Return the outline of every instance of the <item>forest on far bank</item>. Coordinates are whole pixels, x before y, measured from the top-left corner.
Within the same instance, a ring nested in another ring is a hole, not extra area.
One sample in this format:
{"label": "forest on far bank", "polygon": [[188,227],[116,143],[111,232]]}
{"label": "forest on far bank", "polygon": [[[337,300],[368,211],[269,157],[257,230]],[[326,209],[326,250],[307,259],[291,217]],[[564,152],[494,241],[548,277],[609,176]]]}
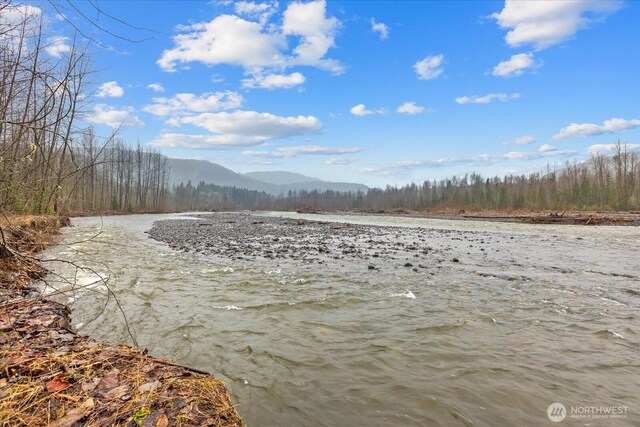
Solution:
{"label": "forest on far bank", "polygon": [[626,145],[616,142],[616,153],[612,156],[596,154],[584,162],[566,162],[561,169],[523,175],[512,175],[488,177],[475,173],[438,180],[427,180],[420,184],[412,183],[400,187],[372,188],[366,192],[306,191],[290,192],[277,197],[260,192],[230,187],[222,187],[205,182],[181,184],[171,190],[172,208],[179,210],[205,210],[216,209],[333,210],[448,209],[511,210],[525,209],[535,210],[640,210],[640,153],[626,150]]}

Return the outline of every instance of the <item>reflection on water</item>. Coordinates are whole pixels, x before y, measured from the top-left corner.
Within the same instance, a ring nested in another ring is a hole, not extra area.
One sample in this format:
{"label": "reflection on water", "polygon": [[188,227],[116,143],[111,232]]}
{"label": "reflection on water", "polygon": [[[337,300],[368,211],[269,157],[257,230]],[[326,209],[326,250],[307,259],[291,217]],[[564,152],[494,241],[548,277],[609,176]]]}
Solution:
{"label": "reflection on water", "polygon": [[[120,302],[137,341],[153,354],[209,371],[225,380],[247,424],[253,425],[538,425],[547,422],[546,408],[556,400],[567,406],[616,405],[629,406],[628,419],[614,420],[621,425],[634,425],[640,411],[640,317],[640,228],[554,226],[431,220],[408,218],[286,214],[292,217],[411,227],[436,248],[445,248],[462,262],[445,264],[436,271],[409,272],[398,268],[364,275],[359,265],[348,263],[325,266],[270,260],[249,263],[174,251],[145,236],[153,221],[175,217],[167,214],[73,219],[75,227],[65,230],[65,244],[49,249],[42,257],[75,260],[103,275]],[[92,272],[79,272],[76,282],[90,286],[69,294],[75,326],[83,335],[130,342],[122,316]],[[74,273],[68,264],[48,265],[67,278]],[[482,252],[470,242],[479,239],[489,242]],[[51,276],[48,280],[55,286],[65,286]],[[610,425],[611,421],[592,421],[593,425]]]}

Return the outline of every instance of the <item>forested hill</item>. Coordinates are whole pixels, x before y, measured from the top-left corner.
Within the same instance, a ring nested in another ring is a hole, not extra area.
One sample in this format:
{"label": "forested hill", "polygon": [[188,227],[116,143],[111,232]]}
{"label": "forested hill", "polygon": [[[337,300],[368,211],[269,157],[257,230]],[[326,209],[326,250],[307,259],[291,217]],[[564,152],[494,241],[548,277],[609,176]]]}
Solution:
{"label": "forested hill", "polygon": [[367,191],[368,187],[362,184],[339,182],[329,182],[289,172],[255,172],[244,174],[237,173],[220,165],[205,160],[183,159],[170,158],[168,163],[171,169],[170,182],[174,186],[182,183],[186,185],[189,181],[194,185],[203,182],[220,186],[225,186],[241,188],[263,192],[276,196],[281,195],[286,195],[290,192],[297,191],[333,191],[348,192]]}

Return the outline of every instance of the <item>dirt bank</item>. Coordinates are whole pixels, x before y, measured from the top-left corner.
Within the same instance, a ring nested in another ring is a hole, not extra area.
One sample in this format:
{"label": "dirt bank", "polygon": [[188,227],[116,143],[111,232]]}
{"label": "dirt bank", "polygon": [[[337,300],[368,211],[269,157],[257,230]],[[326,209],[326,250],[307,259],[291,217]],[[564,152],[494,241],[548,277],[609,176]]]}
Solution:
{"label": "dirt bank", "polygon": [[121,345],[109,344],[78,335],[69,328],[70,311],[66,306],[41,297],[32,281],[42,277],[46,272],[31,255],[51,243],[60,227],[69,224],[68,218],[35,217],[4,218],[0,223],[0,362],[0,425],[57,426],[89,425],[94,426],[131,425],[150,426],[241,426],[242,422],[231,402],[224,384],[206,373],[150,357],[145,352]]}
{"label": "dirt bank", "polygon": [[[611,225],[640,226],[640,212],[634,211],[544,211],[518,210],[467,210],[461,209],[423,210],[401,209],[387,209],[383,210],[367,210],[347,211],[346,213],[362,214],[407,216],[440,219],[493,221],[539,224],[594,225]],[[300,211],[300,213],[320,213],[328,211]]]}

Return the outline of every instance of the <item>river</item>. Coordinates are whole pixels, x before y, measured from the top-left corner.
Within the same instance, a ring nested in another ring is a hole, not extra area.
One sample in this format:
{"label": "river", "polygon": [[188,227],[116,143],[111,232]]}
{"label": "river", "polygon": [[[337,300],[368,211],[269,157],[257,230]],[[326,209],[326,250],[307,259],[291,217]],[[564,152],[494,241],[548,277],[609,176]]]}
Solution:
{"label": "river", "polygon": [[79,332],[100,339],[133,343],[130,335],[153,355],[209,371],[225,381],[245,423],[256,426],[421,425],[538,425],[549,422],[546,409],[555,401],[568,408],[626,406],[626,416],[618,419],[566,419],[567,425],[639,425],[640,409],[640,227],[588,227],[423,219],[406,217],[277,213],[261,215],[369,226],[367,230],[393,247],[397,240],[412,239],[433,249],[430,256],[417,251],[413,265],[423,262],[425,268],[402,268],[406,260],[392,257],[377,270],[367,270],[368,258],[356,261],[340,258],[320,264],[254,257],[250,260],[171,250],[165,243],[151,239],[146,233],[157,220],[185,218],[189,215],[140,215],[74,218],[72,227],[64,230],[62,242],[44,252],[40,258],[69,260],[92,270],[77,270],[69,263],[49,261],[48,291],[55,288],[67,291],[61,299],[72,307],[73,325]]}

